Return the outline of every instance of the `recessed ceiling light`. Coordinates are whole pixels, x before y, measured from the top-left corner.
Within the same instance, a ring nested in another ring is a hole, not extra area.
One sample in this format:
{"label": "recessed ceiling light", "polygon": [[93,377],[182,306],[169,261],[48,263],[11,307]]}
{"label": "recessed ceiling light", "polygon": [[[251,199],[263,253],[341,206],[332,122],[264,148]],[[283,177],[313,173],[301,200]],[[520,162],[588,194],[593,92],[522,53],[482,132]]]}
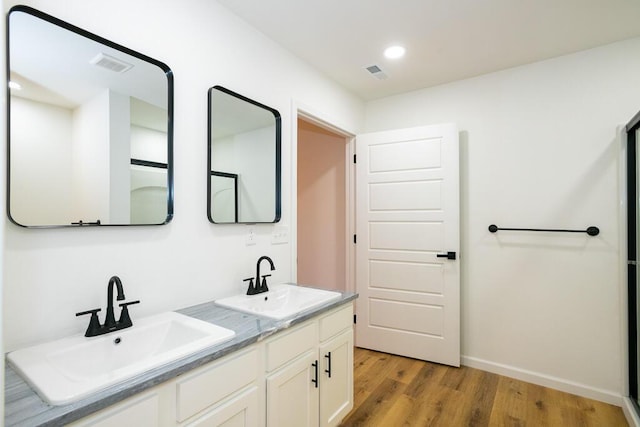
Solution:
{"label": "recessed ceiling light", "polygon": [[9,81],[8,85],[10,89],[17,90],[21,90],[22,88],[20,84],[16,82],[12,81]]}
{"label": "recessed ceiling light", "polygon": [[384,53],[385,57],[389,58],[390,59],[395,59],[403,57],[406,51],[404,47],[397,45],[396,46],[392,46],[385,49]]}

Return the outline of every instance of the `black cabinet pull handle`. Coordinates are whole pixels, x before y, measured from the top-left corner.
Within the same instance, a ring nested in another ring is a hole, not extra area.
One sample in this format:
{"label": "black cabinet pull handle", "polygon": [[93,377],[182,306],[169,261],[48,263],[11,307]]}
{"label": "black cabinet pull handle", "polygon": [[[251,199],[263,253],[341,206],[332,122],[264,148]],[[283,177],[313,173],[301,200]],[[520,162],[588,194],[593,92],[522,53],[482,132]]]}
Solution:
{"label": "black cabinet pull handle", "polygon": [[314,368],[314,378],[310,381],[315,384],[315,388],[318,388],[318,362],[316,359],[312,365]]}
{"label": "black cabinet pull handle", "polygon": [[325,369],[325,373],[329,374],[328,375],[328,378],[331,378],[331,352],[328,352],[324,357],[326,358],[328,362],[327,363],[328,367],[329,368]]}
{"label": "black cabinet pull handle", "polygon": [[437,254],[436,256],[439,258],[446,258],[449,260],[456,260],[456,252],[455,252],[450,251],[445,254]]}

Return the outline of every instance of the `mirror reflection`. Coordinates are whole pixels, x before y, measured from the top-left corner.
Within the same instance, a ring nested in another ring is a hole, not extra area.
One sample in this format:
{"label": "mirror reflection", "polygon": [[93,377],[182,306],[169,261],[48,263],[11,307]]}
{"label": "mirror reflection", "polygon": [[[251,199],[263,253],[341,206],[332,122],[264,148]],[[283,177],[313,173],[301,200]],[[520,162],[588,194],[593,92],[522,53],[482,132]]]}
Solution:
{"label": "mirror reflection", "polygon": [[16,224],[31,227],[164,224],[170,220],[173,212],[172,141],[172,72],[165,64],[104,39],[26,6],[16,6],[9,12],[8,29],[9,92],[8,97],[9,130],[8,181],[8,211],[10,219]]}
{"label": "mirror reflection", "polygon": [[281,209],[280,180],[281,119],[278,111],[220,86],[215,86],[209,90],[209,139],[208,168],[209,172],[208,191],[208,217],[212,223],[271,223],[279,221]]}

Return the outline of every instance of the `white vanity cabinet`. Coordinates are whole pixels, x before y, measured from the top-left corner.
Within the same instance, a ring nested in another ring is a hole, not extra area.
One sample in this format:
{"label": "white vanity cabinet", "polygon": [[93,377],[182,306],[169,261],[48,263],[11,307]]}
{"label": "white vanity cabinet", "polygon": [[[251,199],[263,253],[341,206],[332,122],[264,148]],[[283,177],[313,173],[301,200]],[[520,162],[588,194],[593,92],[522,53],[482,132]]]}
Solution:
{"label": "white vanity cabinet", "polygon": [[73,424],[74,426],[113,427],[131,426],[142,427],[188,426],[193,427],[264,427],[264,395],[262,391],[263,377],[261,345],[254,345],[235,353],[231,354],[194,370],[165,383],[87,417]]}
{"label": "white vanity cabinet", "polygon": [[267,427],[336,426],[353,407],[353,310],[351,304],[306,322],[267,341],[265,351],[267,362],[266,390],[267,410]]}
{"label": "white vanity cabinet", "polygon": [[232,353],[75,422],[71,426],[114,427],[128,426],[145,427],[266,427],[317,427],[336,426],[353,407],[353,305],[347,304],[278,333],[272,337]]}

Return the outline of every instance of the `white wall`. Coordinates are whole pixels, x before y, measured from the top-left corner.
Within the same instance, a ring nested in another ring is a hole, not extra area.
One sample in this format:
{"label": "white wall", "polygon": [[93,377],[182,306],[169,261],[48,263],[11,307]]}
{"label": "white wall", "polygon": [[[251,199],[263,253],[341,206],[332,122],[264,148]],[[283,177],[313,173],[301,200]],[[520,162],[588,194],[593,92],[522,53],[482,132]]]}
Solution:
{"label": "white wall", "polygon": [[239,201],[239,222],[248,222],[255,220],[266,222],[273,221],[275,217],[275,201],[276,197],[275,186],[275,167],[276,163],[274,145],[264,143],[275,140],[275,125],[262,128],[234,136],[234,140],[237,172],[239,173],[238,191]]}
{"label": "white wall", "polygon": [[[11,212],[14,220],[24,225],[68,224],[74,220],[94,221],[100,218],[103,222],[120,223],[129,223],[129,208],[130,190],[129,98],[114,92],[105,91],[74,110],[17,96],[12,96],[12,135],[11,158],[12,188],[19,190],[12,191]],[[150,129],[148,133],[161,134]]]}
{"label": "white wall", "polygon": [[[109,204],[109,221],[113,224],[130,224],[131,172],[131,128],[130,100],[128,96],[109,90],[108,115],[108,144],[106,148],[109,160],[108,171],[109,198],[107,199]],[[164,193],[166,198],[166,189]]]}
{"label": "white wall", "polygon": [[[211,170],[219,172],[238,174],[238,222],[272,222],[275,217],[275,170],[276,160],[274,146],[276,131],[275,125],[264,127],[216,139],[211,156]],[[233,192],[233,180],[221,177],[211,176],[213,196],[211,212],[215,222],[225,222],[234,221],[235,214]]]}
{"label": "white wall", "polygon": [[[227,223],[236,221],[236,180],[226,177],[211,175],[211,194],[210,213],[213,221],[219,223]],[[235,139],[232,134],[223,138],[216,138],[211,154],[211,171],[235,174],[239,174],[238,166],[235,161],[240,159],[235,153]]]}
{"label": "white wall", "polygon": [[[126,203],[130,208],[130,217],[131,223],[152,224],[158,224],[164,222],[167,216],[167,169],[132,165],[128,165],[130,180],[130,196]],[[167,133],[133,124],[130,127],[130,154],[127,159],[132,158],[163,163],[167,163],[167,152],[166,147]]]}
{"label": "white wall", "polygon": [[101,221],[106,224],[110,223],[110,158],[110,95],[109,90],[104,90],[78,107],[73,111],[72,148],[72,168],[73,200],[72,220],[63,223],[80,221],[89,222]]}
{"label": "white wall", "polygon": [[130,157],[132,158],[156,162],[163,163],[167,163],[167,152],[166,148],[167,140],[167,133],[140,126],[130,125]]}
{"label": "white wall", "polygon": [[[592,50],[368,103],[366,109],[366,131],[373,131],[455,121],[461,131],[461,183],[462,351],[465,363],[620,403],[622,361],[619,300],[618,173],[618,148],[616,142],[616,126],[626,123],[640,108],[640,38]],[[491,223],[504,227],[569,228],[599,227],[602,233],[595,238],[582,235],[503,232],[492,234],[486,230]]]}
{"label": "white wall", "polygon": [[239,225],[212,225],[206,215],[207,89],[215,84],[222,85],[280,110],[283,121],[283,224],[289,225],[291,213],[290,183],[291,177],[291,101],[295,99],[318,110],[340,118],[353,129],[360,128],[364,113],[363,103],[232,15],[214,1],[183,0],[103,1],[66,0],[57,2],[34,0],[19,1],[169,64],[174,73],[175,91],[175,218],[168,226],[41,230],[21,229],[5,222],[4,269],[4,291],[5,351],[85,330],[88,319],[78,319],[73,314],[81,310],[105,306],[107,281],[114,273],[122,277],[127,297],[143,301],[132,312],[133,318],[204,302],[240,291],[243,287],[242,279],[255,274],[255,263],[260,255],[271,255],[276,267],[271,283],[290,280],[292,268],[289,244],[271,246],[272,225],[254,225],[257,238],[256,246],[244,246],[247,227]]}
{"label": "white wall", "polygon": [[14,113],[11,117],[11,126],[13,137],[11,149],[12,164],[11,173],[12,188],[20,190],[11,192],[11,213],[14,220],[23,225],[50,224],[65,224],[71,216],[71,187],[72,183],[71,156],[72,111],[66,108],[34,101],[16,96],[12,96],[11,103]]}

